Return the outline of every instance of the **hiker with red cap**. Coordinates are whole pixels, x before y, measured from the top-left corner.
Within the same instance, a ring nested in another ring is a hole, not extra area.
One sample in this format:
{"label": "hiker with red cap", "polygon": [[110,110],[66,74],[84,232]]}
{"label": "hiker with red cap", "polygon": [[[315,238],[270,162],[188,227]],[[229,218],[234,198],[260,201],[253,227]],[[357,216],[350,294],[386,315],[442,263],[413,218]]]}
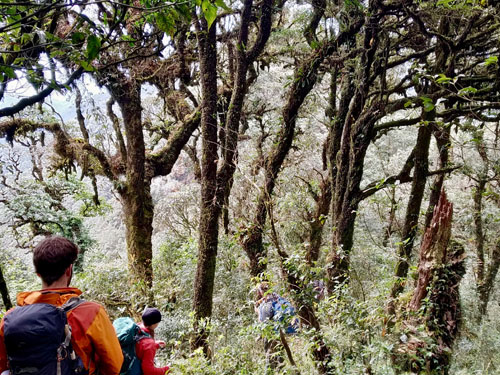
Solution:
{"label": "hiker with red cap", "polygon": [[160,311],[155,308],[146,308],[142,315],[142,323],[138,325],[143,332],[150,336],[136,342],[136,354],[141,362],[141,368],[144,375],[164,375],[171,369],[167,366],[161,367],[155,367],[154,360],[158,348],[165,348],[165,342],[160,340],[155,340],[155,330],[158,326],[162,318]]}

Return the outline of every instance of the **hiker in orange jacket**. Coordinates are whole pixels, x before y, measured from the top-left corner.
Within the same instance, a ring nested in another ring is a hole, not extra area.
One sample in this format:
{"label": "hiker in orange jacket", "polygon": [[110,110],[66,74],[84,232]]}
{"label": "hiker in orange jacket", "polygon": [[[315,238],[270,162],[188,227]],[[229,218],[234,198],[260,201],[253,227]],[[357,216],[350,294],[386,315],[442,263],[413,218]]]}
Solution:
{"label": "hiker in orange jacket", "polygon": [[[109,375],[119,375],[123,360],[123,356],[121,348],[110,320],[104,308],[96,302],[85,301],[67,313],[67,319],[72,331],[71,342],[73,349],[81,359],[85,368],[90,374]],[[61,306],[71,298],[79,296],[82,292],[76,288],[68,287],[72,278],[73,264],[78,254],[78,247],[70,241],[62,237],[54,236],[43,240],[34,248],[33,259],[36,273],[42,279],[42,289],[39,291],[18,293],[17,300],[18,307],[38,303],[43,303]],[[7,353],[4,338],[4,318],[0,324],[0,373],[9,368]],[[7,315],[14,310],[10,310]]]}
{"label": "hiker in orange jacket", "polygon": [[140,329],[151,337],[143,338],[136,343],[136,352],[137,356],[141,362],[141,367],[143,375],[163,375],[168,373],[170,369],[168,366],[160,367],[155,367],[154,360],[158,348],[165,348],[165,342],[160,340],[155,340],[154,332],[161,320],[161,314],[159,310],[155,308],[146,308],[142,315],[142,324],[139,324]]}

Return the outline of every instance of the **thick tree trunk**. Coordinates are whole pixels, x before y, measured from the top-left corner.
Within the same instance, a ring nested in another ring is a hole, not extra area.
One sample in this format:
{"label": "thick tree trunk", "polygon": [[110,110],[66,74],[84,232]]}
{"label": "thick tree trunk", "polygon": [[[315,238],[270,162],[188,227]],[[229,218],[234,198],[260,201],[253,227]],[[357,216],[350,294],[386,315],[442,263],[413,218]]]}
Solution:
{"label": "thick tree trunk", "polygon": [[147,302],[152,303],[152,294],[151,289],[153,280],[152,261],[152,233],[153,205],[150,193],[150,179],[145,176],[145,146],[142,125],[141,112],[142,114],[140,91],[140,84],[133,81],[123,81],[118,84],[109,85],[112,94],[121,109],[126,135],[127,148],[126,171],[126,180],[125,187],[119,190],[124,210],[126,233],[127,249],[131,282],[138,287],[138,292],[143,293],[147,296]]}
{"label": "thick tree trunk", "polygon": [[316,208],[309,218],[309,246],[307,250],[305,259],[308,265],[312,267],[318,259],[323,238],[323,230],[330,207],[331,197],[332,197],[331,190],[331,185],[329,181],[320,181],[320,192],[315,198],[316,204]]}
{"label": "thick tree trunk", "polygon": [[[402,326],[404,330],[403,334],[406,338],[395,347],[392,358],[396,371],[411,371],[415,373],[426,373],[447,374],[452,345],[457,335],[461,314],[459,296],[459,283],[465,273],[464,260],[464,248],[458,244],[449,244],[452,218],[452,204],[448,202],[443,190],[438,204],[435,209],[433,219],[424,236],[420,251],[420,258],[418,268],[418,280],[410,302],[406,308],[407,317]],[[426,308],[421,308],[424,303]]]}
{"label": "thick tree trunk", "polygon": [[[252,48],[248,48],[248,34],[252,16],[253,0],[245,0],[241,16],[241,23],[238,38],[236,69],[230,102],[225,124],[220,130],[218,140],[217,127],[217,78],[216,27],[215,23],[209,30],[205,19],[201,19],[197,26],[197,34],[199,50],[202,93],[202,132],[203,140],[201,208],[198,261],[193,306],[195,314],[195,338],[192,344],[193,348],[203,347],[205,353],[209,354],[208,337],[205,321],[211,317],[213,291],[219,231],[219,220],[222,208],[228,199],[236,164],[238,138],[241,113],[247,89],[246,79],[249,66],[261,53],[270,35],[272,10],[272,0],[265,0],[261,5],[261,13],[259,33]],[[221,145],[220,161],[217,151],[219,141]]]}
{"label": "thick tree trunk", "polygon": [[493,289],[494,283],[500,267],[500,239],[495,245],[491,253],[489,266],[484,279],[477,287],[479,295],[479,322],[486,314],[491,292]]}
{"label": "thick tree trunk", "polygon": [[[445,168],[449,161],[450,133],[450,129],[448,126],[447,128],[435,130],[434,133],[439,153],[439,168]],[[427,210],[425,224],[424,228],[428,228],[431,222],[433,214],[434,208],[437,204],[439,199],[440,193],[442,189],[445,177],[445,174],[439,174],[435,179],[431,187],[430,192],[429,205]]]}
{"label": "thick tree trunk", "polygon": [[398,249],[398,257],[399,261],[396,267],[395,275],[397,279],[391,291],[391,301],[388,306],[388,311],[390,315],[394,314],[394,305],[393,300],[400,294],[403,289],[406,276],[408,272],[411,255],[415,238],[417,232],[419,215],[428,174],[428,160],[429,148],[432,132],[430,126],[421,126],[418,132],[417,141],[415,146],[414,167],[414,171],[411,190],[407,206],[401,244]]}
{"label": "thick tree trunk", "polygon": [[335,38],[316,50],[295,70],[293,83],[288,93],[286,104],[282,111],[283,121],[276,145],[266,159],[265,166],[265,179],[264,186],[259,196],[256,210],[253,221],[247,230],[246,236],[242,240],[242,245],[250,260],[250,270],[252,276],[257,276],[265,270],[265,262],[261,262],[267,255],[262,245],[263,230],[267,217],[267,206],[274,189],[277,177],[284,161],[292,145],[298,113],[306,97],[315,85],[318,78],[318,70],[324,59],[336,51],[338,47],[344,44],[357,33],[363,24],[362,20],[358,20],[343,31]]}
{"label": "thick tree trunk", "polygon": [[217,171],[218,149],[217,128],[217,78],[216,65],[217,61],[216,48],[216,24],[209,29],[205,19],[200,19],[202,27],[197,32],[200,62],[200,72],[202,91],[202,115],[201,119],[202,139],[202,157],[201,202],[197,269],[194,284],[194,297],[193,301],[194,319],[194,338],[191,344],[193,350],[202,346],[205,354],[209,354],[207,322],[212,314],[212,301],[218,243],[220,206],[216,205]]}
{"label": "thick tree trunk", "polygon": [[149,186],[144,186],[141,190],[131,189],[121,195],[126,231],[126,235],[128,262],[130,274],[130,280],[133,286],[133,290],[140,295],[146,296],[146,301],[139,304],[147,303],[151,305],[153,301],[152,290],[153,277],[152,262],[152,235],[153,229],[152,225],[153,219],[153,202],[149,192]]}
{"label": "thick tree trunk", "polygon": [[[408,203],[403,230],[401,244],[398,250],[398,262],[395,273],[396,279],[391,291],[390,299],[387,310],[390,315],[394,315],[394,300],[400,294],[403,289],[408,270],[415,238],[417,233],[419,216],[428,173],[428,159],[430,142],[436,114],[435,108],[429,111],[424,109],[422,116],[422,120],[430,124],[424,125],[419,128],[415,150],[414,172],[411,191]],[[452,67],[452,60],[447,61],[447,58],[450,53],[449,46],[440,40],[437,42],[435,72],[436,74],[446,71],[449,75],[453,74]],[[444,176],[440,175],[435,182],[431,193],[429,210],[427,214],[426,223],[426,228],[430,225],[431,215],[431,211],[437,203],[440,197]],[[443,130],[443,132],[436,136],[439,148],[441,163],[446,163],[448,159],[448,147],[447,142],[449,138],[449,130]],[[439,25],[439,30],[443,35],[447,35],[450,31],[450,27],[449,20],[443,16]],[[424,87],[420,89],[427,94],[440,89],[433,84],[428,88]],[[446,70],[447,63],[450,64]]]}
{"label": "thick tree trunk", "polygon": [[476,144],[476,148],[482,160],[483,164],[482,171],[478,171],[478,176],[476,180],[476,186],[473,194],[474,208],[474,212],[473,216],[474,220],[477,263],[476,266],[476,286],[479,300],[477,321],[481,322],[483,318],[486,314],[490,296],[497,273],[500,266],[500,241],[497,241],[492,247],[490,254],[488,263],[486,257],[487,238],[483,226],[483,199],[489,179],[488,175],[490,171],[490,163],[484,141],[483,129],[479,129],[475,132]]}
{"label": "thick tree trunk", "polygon": [[451,203],[447,201],[445,193],[443,191],[439,202],[434,214],[433,221],[424,236],[420,250],[420,256],[418,268],[418,277],[415,289],[411,300],[409,304],[409,310],[414,312],[418,311],[421,306],[422,301],[428,292],[428,288],[431,282],[433,274],[438,267],[446,263],[447,249],[451,233],[452,212],[453,208]]}
{"label": "thick tree trunk", "polygon": [[483,207],[482,199],[486,186],[486,182],[484,179],[478,181],[474,194],[474,219],[476,243],[476,253],[477,257],[476,274],[477,280],[476,282],[479,299],[479,314],[477,319],[479,323],[486,314],[490,296],[493,286],[500,264],[500,240],[495,244],[491,253],[488,267],[485,256],[485,235],[483,229],[482,209]]}
{"label": "thick tree trunk", "polygon": [[[330,169],[332,185],[332,223],[333,229],[331,249],[327,257],[328,290],[332,293],[347,280],[353,239],[354,227],[358,206],[361,199],[360,190],[360,185],[363,174],[364,159],[371,140],[372,131],[379,108],[374,104],[365,108],[370,82],[371,71],[379,41],[380,17],[375,3],[370,2],[370,7],[376,7],[372,11],[370,16],[365,20],[363,15],[356,10],[350,15],[352,24],[359,21],[367,24],[363,37],[363,51],[359,62],[354,69],[348,68],[343,78],[345,83],[343,89],[338,118],[330,134],[332,144],[329,151]],[[351,34],[346,42],[349,49],[356,49],[356,36]]]}

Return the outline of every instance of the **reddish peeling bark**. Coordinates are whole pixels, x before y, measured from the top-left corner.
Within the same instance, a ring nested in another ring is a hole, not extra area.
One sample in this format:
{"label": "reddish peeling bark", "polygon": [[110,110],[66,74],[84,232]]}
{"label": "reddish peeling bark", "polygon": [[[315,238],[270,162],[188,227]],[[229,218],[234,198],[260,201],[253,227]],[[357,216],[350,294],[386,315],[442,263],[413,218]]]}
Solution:
{"label": "reddish peeling bark", "polygon": [[452,215],[453,206],[447,200],[444,190],[434,211],[432,222],[425,233],[420,250],[420,258],[418,268],[418,279],[411,300],[405,310],[406,319],[402,322],[404,340],[400,341],[393,351],[392,360],[398,373],[405,371],[447,374],[452,346],[458,332],[461,315],[459,296],[459,284],[465,272],[463,247],[459,244],[450,242]]}
{"label": "reddish peeling bark", "polygon": [[410,311],[418,311],[424,298],[427,294],[429,285],[435,269],[441,265],[446,261],[448,243],[451,235],[451,228],[453,205],[447,200],[445,192],[443,191],[437,206],[436,206],[431,224],[423,238],[420,250],[420,258],[418,268],[418,277],[417,282],[413,296],[409,304]]}

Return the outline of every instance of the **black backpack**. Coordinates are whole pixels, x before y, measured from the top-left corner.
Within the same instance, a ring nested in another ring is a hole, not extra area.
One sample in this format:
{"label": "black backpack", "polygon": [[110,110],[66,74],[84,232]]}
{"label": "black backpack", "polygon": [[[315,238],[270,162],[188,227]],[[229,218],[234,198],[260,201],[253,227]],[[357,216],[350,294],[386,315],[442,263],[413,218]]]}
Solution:
{"label": "black backpack", "polygon": [[18,307],[4,316],[4,338],[11,375],[61,375],[88,374],[81,360],[74,351],[71,345],[71,328],[67,321],[67,313],[85,301],[77,297],[73,297],[60,307],[44,303],[37,303]]}

